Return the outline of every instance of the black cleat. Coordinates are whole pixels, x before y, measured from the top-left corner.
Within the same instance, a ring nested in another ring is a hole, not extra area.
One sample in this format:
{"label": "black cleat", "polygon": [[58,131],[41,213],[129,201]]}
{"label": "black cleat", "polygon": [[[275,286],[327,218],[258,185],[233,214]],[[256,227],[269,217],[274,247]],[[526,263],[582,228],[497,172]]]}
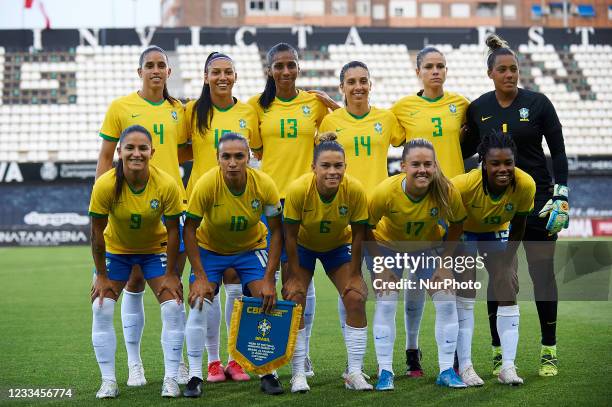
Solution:
{"label": "black cleat", "polygon": [[414,378],[423,377],[424,373],[420,363],[422,356],[420,349],[406,349],[406,364],[407,366],[406,375]]}
{"label": "black cleat", "polygon": [[201,378],[194,376],[189,381],[186,386],[185,390],[183,392],[184,397],[199,398],[202,394],[202,387],[203,381]]}
{"label": "black cleat", "polygon": [[278,379],[275,375],[271,374],[266,375],[261,377],[261,391],[269,395],[278,395],[284,393],[283,387]]}

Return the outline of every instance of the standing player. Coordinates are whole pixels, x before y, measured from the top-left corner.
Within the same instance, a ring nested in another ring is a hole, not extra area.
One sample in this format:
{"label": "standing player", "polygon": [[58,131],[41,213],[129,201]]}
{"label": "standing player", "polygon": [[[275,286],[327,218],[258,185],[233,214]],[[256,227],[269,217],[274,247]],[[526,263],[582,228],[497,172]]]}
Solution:
{"label": "standing player", "polygon": [[[102,384],[96,395],[97,398],[115,398],[119,393],[115,375],[116,338],[113,323],[114,306],[131,273],[133,265],[139,265],[147,282],[155,294],[161,306],[162,328],[161,341],[164,355],[165,373],[162,389],[162,397],[176,397],[181,394],[176,380],[181,357],[184,332],[182,317],[182,288],[174,267],[176,263],[179,243],[179,218],[183,211],[179,188],[172,176],[148,164],[154,151],[150,133],[142,126],[135,125],[127,128],[120,134],[118,151],[119,161],[116,168],[105,173],[96,182],[93,188],[89,212],[92,219],[91,240],[96,275],[91,293],[93,315],[92,341],[102,377]],[[166,228],[161,223],[161,217],[165,217]]]}
{"label": "standing player", "polygon": [[[189,299],[191,307],[185,330],[191,378],[185,391],[185,396],[196,397],[201,396],[202,372],[202,354],[204,346],[206,326],[206,310],[202,310],[205,300],[212,301],[219,288],[224,271],[231,267],[237,272],[244,292],[263,299],[264,312],[272,311],[276,302],[275,272],[278,267],[282,240],[280,215],[282,211],[277,189],[272,179],[267,174],[247,167],[250,154],[247,138],[235,133],[227,133],[220,139],[217,152],[219,166],[210,170],[199,179],[194,187],[189,203],[185,228],[185,245],[192,268]],[[274,374],[270,373],[261,377],[261,390],[268,394],[279,394],[283,392],[282,386]],[[271,236],[269,252],[265,250],[267,229],[260,219],[263,214],[267,217]]]}
{"label": "standing player", "polygon": [[[224,134],[232,132],[240,134],[248,139],[259,138],[259,125],[256,113],[253,107],[238,100],[232,96],[232,90],[237,78],[233,60],[225,54],[213,52],[206,59],[204,70],[204,83],[200,97],[186,104],[186,121],[193,151],[193,167],[187,188],[187,193],[190,197],[194,186],[202,175],[217,165],[217,147],[220,139]],[[227,367],[224,369],[219,356],[219,345],[221,310],[219,296],[216,295],[207,315],[207,335],[206,344],[208,359],[208,367],[207,382],[224,382],[227,376],[237,381],[250,380],[248,375],[229,355]],[[225,320],[228,333],[232,313],[234,300],[242,294],[241,282],[233,269],[227,269],[224,274],[223,281],[226,293],[225,312]]]}
{"label": "standing player", "polygon": [[[461,128],[465,121],[466,111],[469,103],[466,98],[458,94],[444,91],[444,85],[448,68],[444,55],[437,49],[433,47],[426,47],[419,52],[416,59],[416,73],[424,88],[416,94],[407,96],[399,100],[392,108],[407,136],[407,140],[415,138],[424,138],[433,144],[443,173],[448,179],[464,173],[464,165],[461,152],[460,139]],[[421,354],[418,344],[420,322],[422,318],[425,302],[424,290],[405,290],[406,359],[407,369],[407,375],[411,377],[419,377],[424,374],[420,364]]]}
{"label": "standing player", "polygon": [[[389,178],[377,186],[370,198],[368,240],[377,243],[370,246],[366,260],[371,271],[376,272],[373,266],[373,256],[394,257],[407,249],[397,243],[413,241],[408,250],[412,253],[424,252],[425,256],[438,256],[443,238],[441,223],[449,225],[446,240],[453,243],[459,240],[466,215],[459,193],[441,171],[432,143],[423,139],[412,139],[404,147],[401,164],[402,173]],[[436,309],[435,336],[438,347],[439,374],[436,381],[437,385],[455,388],[467,387],[452,367],[459,329],[455,294],[449,290],[430,288],[429,293]],[[379,368],[376,390],[394,390],[392,363],[395,334],[395,312],[398,293],[393,291],[387,294],[384,301],[376,301],[375,341]],[[453,279],[452,272],[444,268],[422,267],[417,270],[409,270],[420,280],[441,282]],[[393,282],[401,279],[403,268],[397,267],[383,275],[382,281]],[[453,254],[455,244],[448,243],[439,257],[444,259]],[[382,279],[374,273],[373,281]]]}
{"label": "standing player", "polygon": [[[355,390],[372,390],[372,386],[365,380],[361,371],[367,343],[367,322],[365,308],[367,293],[361,272],[362,247],[368,215],[366,193],[360,182],[345,174],[345,153],[341,145],[335,141],[336,135],[328,133],[322,136],[314,151],[312,166],[313,174],[304,174],[288,186],[285,207],[286,243],[291,273],[282,288],[285,298],[305,305],[307,288],[312,280],[316,259],[320,260],[328,276],[340,294],[347,312],[344,335],[348,357],[348,372],[345,376],[345,388]],[[302,324],[297,337],[292,364],[292,392],[306,392],[310,390],[306,379],[304,361],[306,357],[306,332]]]}
{"label": "standing player", "polygon": [[[142,81],[141,89],[126,96],[114,100],[107,111],[100,133],[103,140],[96,171],[96,179],[112,167],[113,155],[121,133],[130,126],[137,124],[146,128],[154,136],[153,145],[157,153],[152,159],[152,164],[171,175],[179,187],[181,202],[185,202],[186,196],[179,170],[179,163],[190,158],[190,149],[185,148],[187,141],[184,129],[183,108],[181,103],[169,95],[166,82],[171,72],[165,51],[157,46],[150,46],[144,50],[140,56],[138,74]],[[121,306],[121,314],[129,371],[128,386],[142,386],[146,384],[143,365],[140,355],[140,345],[145,324],[143,299],[145,283],[142,273],[136,265],[125,288]],[[182,273],[185,257],[181,246],[176,269]],[[184,383],[187,378],[186,366],[181,362],[179,382]]]}
{"label": "standing player", "polygon": [[[463,147],[465,157],[472,156],[482,136],[496,129],[511,135],[517,147],[516,165],[530,175],[536,182],[534,210],[527,218],[526,232],[523,238],[530,276],[533,282],[542,338],[539,376],[554,376],[558,374],[556,340],[557,314],[557,288],[554,273],[554,245],[559,231],[568,227],[569,219],[568,190],[567,184],[568,168],[561,125],[553,105],[545,95],[518,87],[519,73],[517,57],[504,41],[495,35],[490,35],[486,41],[489,51],[487,61],[488,75],[493,81],[495,90],[482,95],[470,105],[467,116],[468,134]],[[497,303],[488,302],[488,312],[492,338],[494,365],[494,372],[498,372],[501,362],[500,341],[496,326]],[[543,136],[550,150],[555,183],[554,188],[542,146]],[[528,242],[550,242],[545,244]]]}
{"label": "standing player", "polygon": [[[261,169],[275,181],[280,193],[281,203],[284,203],[287,186],[300,176],[310,171],[311,159],[313,154],[316,132],[329,108],[334,109],[339,107],[323,92],[307,92],[296,88],[296,81],[299,73],[298,54],[295,48],[285,43],[278,43],[267,52],[267,79],[264,91],[250,99],[248,103],[256,109],[259,121],[259,137],[255,136],[249,141],[257,158],[262,160]],[[308,291],[304,317],[306,321],[307,343],[307,352],[315,310],[315,284],[311,284]],[[313,375],[309,357],[306,358],[307,376]],[[284,250],[281,256],[282,269],[286,270],[287,259]]]}
{"label": "standing player", "polygon": [[[483,167],[455,177],[452,181],[461,194],[468,216],[464,226],[463,240],[467,249],[466,254],[474,257],[477,253],[481,254],[490,276],[492,300],[499,302],[496,318],[497,330],[500,334],[502,358],[503,363],[498,378],[501,383],[516,385],[522,384],[523,380],[517,375],[514,363],[519,335],[519,309],[516,299],[518,284],[514,259],[517,246],[507,246],[507,241],[516,242],[522,240],[525,230],[527,215],[532,211],[536,187],[532,178],[525,172],[515,166],[516,146],[510,135],[495,129],[493,132],[484,136],[478,148],[478,155]],[[473,369],[471,358],[471,342],[474,326],[474,317],[475,289],[458,292],[457,300],[460,330],[465,331],[458,338],[457,350],[460,374],[464,382],[470,386],[479,386],[485,384]],[[457,278],[473,279],[474,275],[470,272],[462,276],[458,274]]]}

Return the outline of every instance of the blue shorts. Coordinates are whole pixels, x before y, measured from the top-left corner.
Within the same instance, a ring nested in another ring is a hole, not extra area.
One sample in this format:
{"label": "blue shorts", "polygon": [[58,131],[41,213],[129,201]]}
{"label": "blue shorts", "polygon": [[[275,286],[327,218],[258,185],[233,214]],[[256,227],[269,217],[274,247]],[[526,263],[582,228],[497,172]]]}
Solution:
{"label": "blue shorts", "polygon": [[[426,257],[436,256],[440,256],[438,248],[433,249],[426,250],[418,252],[407,253],[408,256],[418,259],[420,257],[419,263],[421,267],[418,267],[414,270],[410,270],[411,273],[416,275],[421,280],[430,280],[436,268],[434,261],[426,261]],[[403,257],[404,253],[400,253],[381,245],[378,245],[381,256],[395,258],[398,253]],[[366,247],[364,251],[365,255],[365,260],[367,267],[374,276],[374,260],[372,255],[370,255]],[[396,264],[393,265],[395,266],[387,269],[391,271],[400,279],[402,278],[404,269]]]}
{"label": "blue shorts", "polygon": [[323,266],[326,273],[328,273],[342,265],[351,261],[351,245],[349,244],[344,245],[326,252],[319,252],[308,249],[298,244],[297,248],[300,267],[314,272],[315,268],[316,260],[319,259]]}
{"label": "blue shorts", "polygon": [[465,253],[470,255],[474,255],[478,252],[485,253],[485,252],[496,253],[502,252],[506,250],[509,236],[509,229],[497,232],[487,232],[477,233],[464,231],[461,239],[463,244],[461,246]]}
{"label": "blue shorts", "polygon": [[156,278],[164,275],[166,271],[167,256],[166,253],[156,254],[113,254],[106,252],[106,264],[108,279],[115,281],[128,281],[133,266],[139,264],[146,280]]}
{"label": "blue shorts", "polygon": [[[282,238],[282,243],[280,260],[281,264],[288,262],[288,257],[286,251],[284,234]],[[264,213],[263,215],[262,213],[261,220],[264,224],[268,230],[266,237],[267,243],[267,249],[269,252],[271,236],[269,230],[267,218]],[[284,205],[285,199],[280,199],[280,203],[284,211]],[[281,221],[284,221],[284,215],[285,214],[281,213]]]}
{"label": "blue shorts", "polygon": [[[186,216],[185,212],[183,212],[179,218],[179,253],[183,253],[185,250],[184,242],[183,237],[183,233]],[[165,217],[162,216],[162,221],[165,225]]]}
{"label": "blue shorts", "polygon": [[[267,251],[263,249],[248,251],[233,255],[224,255],[199,247],[200,258],[208,280],[217,284],[217,292],[222,282],[223,274],[226,269],[231,268],[235,269],[241,283],[244,292],[250,282],[263,279],[267,263],[268,255]],[[196,280],[192,268],[189,281],[192,283]]]}

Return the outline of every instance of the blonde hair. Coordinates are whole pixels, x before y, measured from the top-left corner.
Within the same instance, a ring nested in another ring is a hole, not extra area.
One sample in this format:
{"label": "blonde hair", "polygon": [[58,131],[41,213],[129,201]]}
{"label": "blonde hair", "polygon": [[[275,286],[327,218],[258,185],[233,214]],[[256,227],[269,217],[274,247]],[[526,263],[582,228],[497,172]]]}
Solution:
{"label": "blonde hair", "polygon": [[439,208],[439,217],[447,220],[453,218],[453,214],[451,206],[451,195],[454,187],[448,178],[443,174],[432,143],[422,138],[418,138],[411,140],[405,144],[402,155],[402,161],[405,162],[408,155],[412,149],[421,148],[425,148],[431,150],[433,155],[436,170],[434,172],[432,181],[429,186],[429,192]]}

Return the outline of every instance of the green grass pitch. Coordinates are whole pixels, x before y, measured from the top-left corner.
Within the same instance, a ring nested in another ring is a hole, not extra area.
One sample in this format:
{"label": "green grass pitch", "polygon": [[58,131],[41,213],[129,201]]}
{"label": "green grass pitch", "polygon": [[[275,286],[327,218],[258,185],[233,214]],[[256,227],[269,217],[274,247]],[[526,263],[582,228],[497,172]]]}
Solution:
{"label": "green grass pitch", "polygon": [[[610,405],[612,398],[612,304],[608,302],[562,302],[559,309],[558,346],[561,373],[555,378],[540,378],[537,374],[539,351],[539,327],[533,302],[521,302],[521,323],[517,365],[526,385],[516,388],[499,385],[490,373],[490,349],[485,303],[478,302],[476,308],[476,326],[473,344],[473,358],[476,369],[486,382],[484,388],[459,390],[441,389],[434,384],[437,368],[432,305],[427,303],[420,339],[424,355],[425,379],[404,378],[404,337],[402,303],[398,307],[398,328],[394,368],[396,375],[396,391],[359,393],[345,390],[340,375],[345,366],[346,353],[339,327],[336,307],[337,295],[321,271],[316,274],[317,306],[311,346],[311,354],[316,375],[309,382],[313,391],[304,395],[292,395],[289,391],[290,371],[288,365],[279,371],[287,393],[276,398],[260,393],[256,377],[247,383],[204,384],[204,399],[196,402],[215,406],[278,405],[329,405],[340,406],[371,405],[505,405]],[[91,311],[88,297],[91,280],[92,260],[87,247],[65,247],[61,248],[0,248],[0,328],[0,405],[24,405],[46,403],[58,405],[96,405],[95,394],[101,382],[91,343]],[[116,359],[120,395],[117,400],[105,401],[105,405],[151,406],[162,402],[160,395],[163,367],[160,339],[161,324],[159,307],[149,289],[145,297],[146,323],[142,346],[142,353],[148,384],[140,388],[128,388],[125,384],[127,377],[126,355],[121,331],[119,306],[115,313],[118,349]],[[73,388],[72,400],[8,400],[9,388]],[[377,368],[370,329],[365,369],[373,376]],[[222,331],[222,359],[227,356],[224,325]],[[194,403],[190,399],[163,400],[169,404]],[[372,318],[373,302],[368,300],[368,319]]]}

